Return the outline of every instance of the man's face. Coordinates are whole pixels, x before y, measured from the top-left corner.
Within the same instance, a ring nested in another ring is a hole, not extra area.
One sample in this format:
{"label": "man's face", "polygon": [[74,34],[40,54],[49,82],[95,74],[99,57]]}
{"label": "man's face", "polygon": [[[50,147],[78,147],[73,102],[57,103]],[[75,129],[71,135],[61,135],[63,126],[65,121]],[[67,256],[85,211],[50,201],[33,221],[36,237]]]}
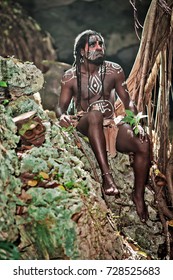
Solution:
{"label": "man's face", "polygon": [[104,60],[105,52],[105,48],[104,43],[102,39],[102,38],[97,35],[91,35],[89,38],[89,39],[85,46],[84,53],[85,58],[91,63],[98,65],[102,63]]}

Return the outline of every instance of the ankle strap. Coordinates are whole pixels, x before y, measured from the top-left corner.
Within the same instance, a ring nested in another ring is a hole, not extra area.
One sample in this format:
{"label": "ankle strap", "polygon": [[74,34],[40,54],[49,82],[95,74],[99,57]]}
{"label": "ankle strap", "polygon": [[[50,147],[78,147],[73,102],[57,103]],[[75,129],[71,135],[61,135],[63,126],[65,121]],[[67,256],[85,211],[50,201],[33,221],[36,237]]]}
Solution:
{"label": "ankle strap", "polygon": [[109,172],[105,172],[107,173],[103,173],[102,176],[111,175],[113,173]]}

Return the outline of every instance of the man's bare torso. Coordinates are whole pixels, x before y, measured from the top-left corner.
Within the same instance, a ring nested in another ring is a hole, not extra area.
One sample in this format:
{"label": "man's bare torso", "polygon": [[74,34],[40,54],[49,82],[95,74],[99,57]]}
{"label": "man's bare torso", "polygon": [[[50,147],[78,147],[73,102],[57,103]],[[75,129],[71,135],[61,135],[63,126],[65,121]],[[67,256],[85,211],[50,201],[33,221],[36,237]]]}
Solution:
{"label": "man's bare torso", "polygon": [[[115,96],[116,78],[117,80],[119,75],[122,71],[122,70],[121,66],[115,63],[107,61],[105,61],[105,62],[102,66],[98,66],[98,68],[93,73],[89,75],[81,68],[81,95],[80,108],[77,110],[81,110],[86,111],[89,105],[93,102],[99,100],[108,100],[112,102],[112,105],[115,100]],[[76,68],[74,67],[73,67],[66,72],[63,77],[62,82],[64,85],[71,88],[73,98],[76,104],[77,100],[77,96],[78,92],[76,72]]]}

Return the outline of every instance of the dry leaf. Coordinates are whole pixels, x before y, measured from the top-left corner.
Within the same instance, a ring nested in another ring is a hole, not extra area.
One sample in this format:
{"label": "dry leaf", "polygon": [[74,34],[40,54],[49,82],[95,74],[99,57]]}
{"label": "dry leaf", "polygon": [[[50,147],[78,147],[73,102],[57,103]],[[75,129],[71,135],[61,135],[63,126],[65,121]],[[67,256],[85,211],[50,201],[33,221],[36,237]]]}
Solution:
{"label": "dry leaf", "polygon": [[131,247],[134,251],[139,251],[139,248],[137,246],[132,243],[130,243],[128,242]]}
{"label": "dry leaf", "polygon": [[58,188],[62,190],[66,190],[65,189],[63,185],[59,185]]}
{"label": "dry leaf", "polygon": [[140,251],[137,251],[138,254],[146,258],[148,257],[146,253],[142,251],[138,250]]}
{"label": "dry leaf", "polygon": [[29,180],[27,183],[27,185],[33,187],[37,185],[38,183],[38,181],[36,180]]}
{"label": "dry leaf", "polygon": [[47,173],[40,171],[39,173],[39,177],[40,176],[44,179],[49,179],[49,175]]}
{"label": "dry leaf", "polygon": [[171,220],[167,222],[169,226],[173,227],[173,220]]}

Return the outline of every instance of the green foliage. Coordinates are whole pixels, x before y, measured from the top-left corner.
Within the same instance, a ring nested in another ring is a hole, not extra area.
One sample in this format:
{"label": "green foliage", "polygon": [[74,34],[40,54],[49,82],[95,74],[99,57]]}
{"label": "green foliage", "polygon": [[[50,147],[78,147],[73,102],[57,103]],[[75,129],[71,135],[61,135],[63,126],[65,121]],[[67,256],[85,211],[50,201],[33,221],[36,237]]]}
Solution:
{"label": "green foliage", "polygon": [[142,112],[140,112],[136,115],[130,110],[125,110],[126,114],[126,116],[121,120],[124,121],[126,123],[131,124],[129,125],[133,128],[135,135],[139,134],[139,130],[140,122],[141,119],[147,117],[147,115],[142,115]]}
{"label": "green foliage", "polygon": [[3,76],[8,82],[9,87],[17,88],[18,93],[31,95],[29,94],[36,92],[37,92],[42,88],[44,81],[43,75],[40,69],[39,69],[31,62],[24,62],[24,63],[17,59],[12,57],[4,58],[0,56],[0,80],[4,80]]}
{"label": "green foliage", "polygon": [[[1,221],[0,228],[0,233],[8,235],[8,240],[14,242],[20,234],[22,247],[27,249],[21,251],[21,258],[28,259],[32,258],[39,259],[77,259],[78,255],[76,227],[76,223],[72,219],[73,215],[80,212],[83,205],[83,201],[81,197],[88,194],[91,184],[89,177],[83,168],[84,164],[78,157],[73,155],[74,142],[70,134],[71,128],[64,130],[56,125],[52,125],[48,130],[45,143],[40,147],[34,147],[30,150],[19,160],[15,150],[20,139],[16,134],[17,129],[11,118],[27,111],[36,109],[39,115],[42,119],[47,121],[47,117],[42,115],[39,110],[35,106],[32,100],[26,100],[23,96],[16,101],[11,103],[6,107],[0,105],[0,128],[1,132],[0,139],[4,147],[4,153],[0,154],[0,186],[2,186],[0,198],[0,217]],[[39,182],[48,180],[47,182],[56,181],[58,187],[50,188],[43,188],[35,187],[23,190],[24,194],[23,199],[21,196],[22,183],[19,177],[21,173],[32,173]],[[24,211],[24,215],[17,214],[16,209],[20,212]]]}
{"label": "green foliage", "polygon": [[19,140],[19,137],[15,135],[16,131],[16,127],[11,117],[6,114],[6,111],[3,105],[0,105],[0,222],[0,238],[4,240],[4,236],[8,237],[8,241],[12,241],[16,240],[18,233],[17,227],[15,223],[16,203],[17,197],[21,191],[21,185],[22,185],[21,181],[18,177],[20,173],[19,161],[14,149],[16,148]]}
{"label": "green foliage", "polygon": [[[57,181],[59,187],[52,189],[47,189],[36,187],[28,189],[27,194],[32,197],[32,198],[27,205],[27,214],[24,220],[22,217],[18,217],[18,223],[25,225],[33,238],[29,243],[34,244],[36,258],[41,258],[45,259],[50,258],[63,258],[76,259],[78,253],[76,242],[77,238],[76,233],[76,223],[72,221],[72,216],[80,211],[83,204],[81,197],[88,194],[90,187],[90,183],[83,168],[83,162],[77,157],[72,154],[70,145],[68,146],[69,152],[66,148],[66,144],[60,131],[59,127],[54,125],[45,143],[40,147],[35,147],[28,151],[21,160],[21,172],[28,172],[35,175],[34,179],[44,180],[40,174],[46,173],[50,181]],[[68,132],[63,132],[67,134],[64,138],[69,137]],[[49,138],[53,139],[53,145]],[[32,223],[32,228],[28,225]],[[53,148],[55,144],[57,148]]]}
{"label": "green foliage", "polygon": [[0,87],[7,87],[7,82],[3,81],[0,81]]}
{"label": "green foliage", "polygon": [[38,222],[33,224],[33,228],[35,232],[34,234],[35,238],[34,240],[34,244],[36,247],[37,251],[39,251],[40,257],[43,259],[49,259],[52,254],[52,257],[55,249],[56,244],[54,244],[54,241],[53,236],[49,229],[46,225],[46,224]]}
{"label": "green foliage", "polygon": [[15,223],[16,203],[17,195],[20,193],[21,189],[21,184],[22,186],[20,179],[18,178],[17,177],[19,173],[19,169],[17,156],[13,150],[10,150],[3,154],[0,153],[0,221],[1,219],[0,226],[0,234],[1,238],[2,238],[8,234],[8,240],[14,241],[18,233],[18,231],[17,227]]}
{"label": "green foliage", "polygon": [[[13,101],[11,100],[7,106],[7,100],[4,100],[5,108],[1,103],[0,108],[0,222],[0,240],[5,238],[13,244],[20,236],[20,259],[76,259],[78,256],[76,224],[73,220],[74,214],[79,214],[82,209],[84,199],[89,192],[92,181],[90,175],[84,168],[84,164],[81,159],[82,153],[76,146],[72,131],[73,127],[66,129],[61,128],[57,123],[52,124],[49,120],[48,116],[34,100],[23,95],[24,88],[24,94],[29,94],[31,88],[28,83],[25,88],[24,80],[24,76],[22,75],[18,85],[11,82],[8,85],[15,95],[16,85],[19,92],[22,96]],[[32,147],[32,149],[17,155],[16,149],[20,143],[20,137],[16,135],[17,128],[12,118],[29,111],[37,110],[37,115],[41,118],[46,127],[46,139],[44,144],[40,147]],[[8,247],[6,243],[6,249],[0,250],[2,254],[2,259],[18,259],[17,255],[13,255],[15,251],[12,245]],[[18,71],[20,67],[15,67],[14,63],[8,60],[6,65],[10,67],[10,71],[13,75],[13,82],[18,82],[19,75]],[[37,185],[27,184],[27,176],[27,172],[39,182]],[[33,70],[29,62],[27,67],[25,63],[27,73],[28,67]],[[7,86],[4,82],[0,86]],[[17,66],[21,64],[16,60]],[[17,73],[12,72],[16,69]],[[23,64],[21,66],[23,70]]]}
{"label": "green foliage", "polygon": [[67,127],[62,127],[62,130],[66,132],[72,133],[74,131],[74,127],[71,125],[70,125],[66,128]]}
{"label": "green foliage", "polygon": [[4,106],[8,104],[9,104],[9,100],[8,99],[4,99],[2,102],[2,103]]}
{"label": "green foliage", "polygon": [[66,151],[60,152],[56,149],[55,149],[50,145],[46,144],[41,147],[36,147],[29,151],[28,152],[21,162],[21,172],[29,172],[35,175],[34,179],[41,179],[38,174],[41,172],[46,172],[49,176],[51,178],[58,181],[58,183],[64,186],[68,189],[78,188],[86,194],[87,194],[88,190],[88,184],[89,186],[88,180],[83,179],[84,170],[82,168],[83,164],[77,157],[72,155]]}
{"label": "green foliage", "polygon": [[66,188],[71,189],[74,187],[74,183],[76,182],[72,181],[67,181],[69,182],[65,182],[64,185]]}
{"label": "green foliage", "polygon": [[0,142],[3,143],[3,147],[6,149],[11,149],[16,148],[18,141],[19,143],[19,138],[16,134],[17,129],[11,117],[6,114],[6,108],[2,105],[0,105]]}
{"label": "green foliage", "polygon": [[19,260],[20,258],[20,254],[17,247],[12,243],[7,241],[0,241],[0,260]]}
{"label": "green foliage", "polygon": [[87,184],[87,180],[86,182],[84,181],[77,181],[71,180],[73,181],[68,181],[64,182],[64,185],[66,189],[71,190],[75,188],[79,190],[77,191],[84,193],[82,194],[88,195],[89,193],[89,188]]}
{"label": "green foliage", "polygon": [[[75,259],[77,256],[76,235],[75,224],[71,219],[73,214],[80,211],[82,204],[79,195],[76,193],[70,193],[62,191],[59,188],[53,189],[32,188],[26,192],[31,195],[32,199],[31,203],[28,207],[28,222],[32,221],[32,223],[34,230],[34,239],[35,245],[41,258],[51,258],[55,252],[57,247],[66,256],[71,259]],[[27,218],[25,222],[27,223]]]}
{"label": "green foliage", "polygon": [[12,101],[11,101],[6,109],[6,113],[12,117],[12,118],[24,113],[31,111],[36,111],[38,116],[43,120],[48,120],[48,118],[47,116],[40,107],[35,101],[31,99],[26,96],[22,96],[17,99],[18,100]]}

